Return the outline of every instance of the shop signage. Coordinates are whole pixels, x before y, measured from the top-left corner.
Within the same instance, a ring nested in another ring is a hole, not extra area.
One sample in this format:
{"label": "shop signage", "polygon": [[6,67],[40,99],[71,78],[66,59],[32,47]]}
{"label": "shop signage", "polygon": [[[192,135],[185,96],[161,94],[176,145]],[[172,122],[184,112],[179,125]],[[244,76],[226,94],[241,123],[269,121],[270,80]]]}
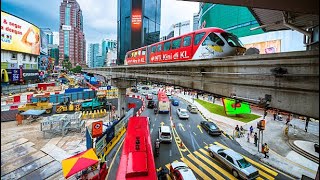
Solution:
{"label": "shop signage", "polygon": [[20,79],[20,69],[11,69],[11,81],[14,82],[21,80]]}

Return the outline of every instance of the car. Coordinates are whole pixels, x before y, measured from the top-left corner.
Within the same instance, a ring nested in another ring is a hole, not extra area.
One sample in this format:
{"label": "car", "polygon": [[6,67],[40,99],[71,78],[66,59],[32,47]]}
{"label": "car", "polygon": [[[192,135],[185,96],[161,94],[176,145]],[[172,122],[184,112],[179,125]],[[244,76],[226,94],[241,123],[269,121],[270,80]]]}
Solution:
{"label": "car", "polygon": [[158,90],[152,90],[152,94],[157,95],[158,95]]}
{"label": "car", "polygon": [[149,94],[145,91],[143,91],[142,94],[143,96],[147,96]]}
{"label": "car", "polygon": [[240,178],[245,179],[252,180],[258,177],[259,176],[259,172],[258,171],[254,166],[244,159],[245,158],[238,153],[230,149],[225,149],[218,145],[213,145],[208,148],[209,153],[211,157],[215,158],[222,163],[230,170],[232,171],[233,176],[237,178],[238,179]]}
{"label": "car", "polygon": [[155,102],[153,100],[149,100],[151,101],[148,101],[147,108],[152,109],[155,107]]}
{"label": "car", "polygon": [[160,142],[167,142],[171,143],[172,141],[172,135],[171,130],[169,126],[160,126],[159,128],[159,132],[158,134]]}
{"label": "car", "polygon": [[222,131],[219,129],[215,123],[208,121],[201,121],[200,124],[203,129],[208,132],[209,135],[221,135]]}
{"label": "car", "polygon": [[178,180],[198,180],[192,171],[185,163],[177,161],[170,164],[170,169],[169,167],[170,173],[170,175],[171,179]]}
{"label": "car", "polygon": [[186,109],[180,108],[179,107],[176,111],[179,118],[182,119],[189,119],[189,114],[188,114]]}
{"label": "car", "polygon": [[179,100],[175,99],[172,100],[172,105],[175,106],[179,106]]}
{"label": "car", "polygon": [[152,100],[153,99],[153,95],[151,94],[147,94],[146,97],[147,100]]}
{"label": "car", "polygon": [[191,113],[197,113],[198,111],[197,107],[195,105],[191,104],[190,103],[187,107],[187,110]]}

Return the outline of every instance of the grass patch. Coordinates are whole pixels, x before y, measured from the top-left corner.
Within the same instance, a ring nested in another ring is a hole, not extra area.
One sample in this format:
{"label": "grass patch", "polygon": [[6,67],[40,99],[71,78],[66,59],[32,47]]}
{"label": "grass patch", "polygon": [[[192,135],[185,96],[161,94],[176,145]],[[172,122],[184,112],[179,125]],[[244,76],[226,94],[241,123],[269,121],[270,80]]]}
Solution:
{"label": "grass patch", "polygon": [[196,103],[197,102],[204,107],[209,111],[212,113],[216,114],[233,119],[239,121],[246,123],[256,119],[260,117],[262,117],[254,114],[243,114],[235,116],[236,115],[228,116],[225,114],[224,107],[219,105],[214,104],[209,102],[198,99],[195,99]]}

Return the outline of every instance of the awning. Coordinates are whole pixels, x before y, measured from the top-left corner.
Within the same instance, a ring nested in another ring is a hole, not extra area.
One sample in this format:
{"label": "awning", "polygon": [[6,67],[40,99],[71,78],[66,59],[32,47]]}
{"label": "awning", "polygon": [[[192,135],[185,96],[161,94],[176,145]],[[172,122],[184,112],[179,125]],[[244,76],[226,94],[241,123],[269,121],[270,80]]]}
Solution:
{"label": "awning", "polygon": [[23,115],[31,115],[38,116],[46,112],[46,110],[28,110],[20,114]]}

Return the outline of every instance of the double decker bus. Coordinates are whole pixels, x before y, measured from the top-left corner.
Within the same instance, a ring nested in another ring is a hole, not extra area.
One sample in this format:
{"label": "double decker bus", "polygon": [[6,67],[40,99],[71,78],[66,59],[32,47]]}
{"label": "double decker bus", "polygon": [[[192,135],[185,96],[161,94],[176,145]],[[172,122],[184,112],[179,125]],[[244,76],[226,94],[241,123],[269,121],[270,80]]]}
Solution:
{"label": "double decker bus", "polygon": [[141,117],[133,117],[129,118],[127,129],[127,133],[125,138],[123,147],[120,159],[119,167],[118,167],[116,179],[119,180],[157,180],[157,176],[154,159],[150,134],[149,126],[148,117],[139,116]]}
{"label": "double decker bus", "polygon": [[156,43],[136,49],[127,52],[125,58],[125,65],[149,64],[158,63],[164,63],[182,61],[187,61],[201,59],[209,59],[217,57],[221,57],[239,55],[243,55],[246,50],[240,40],[234,35],[222,29],[218,28],[204,28],[180,36],[171,38],[167,40]]}
{"label": "double decker bus", "polygon": [[158,94],[158,106],[157,104],[158,109],[158,113],[169,113],[170,109],[170,103],[169,99],[166,94],[167,93],[163,91],[159,91]]}

